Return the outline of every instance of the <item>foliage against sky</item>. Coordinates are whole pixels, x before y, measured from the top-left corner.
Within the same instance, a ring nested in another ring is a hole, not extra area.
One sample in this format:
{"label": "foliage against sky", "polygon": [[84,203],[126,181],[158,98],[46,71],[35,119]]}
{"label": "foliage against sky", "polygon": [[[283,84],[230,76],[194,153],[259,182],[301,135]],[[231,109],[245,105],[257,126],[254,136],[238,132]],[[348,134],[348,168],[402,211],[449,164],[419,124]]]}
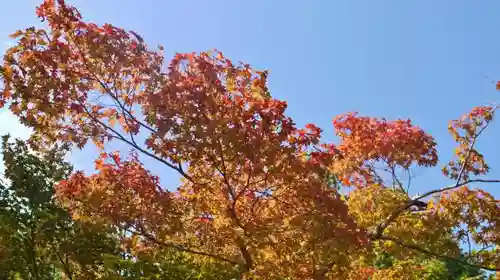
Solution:
{"label": "foliage against sky", "polygon": [[[455,184],[413,196],[410,186],[401,182],[399,174],[409,173],[412,166],[439,168],[435,139],[408,120],[389,120],[348,113],[334,118],[333,127],[340,141],[335,144],[322,142],[322,130],[312,123],[299,128],[286,113],[287,103],[272,97],[267,86],[268,72],[256,70],[247,64],[233,62],[218,51],[178,54],[165,66],[161,47],[156,50],[149,48],[139,34],[107,24],[99,25],[84,21],[77,10],[61,1],[46,0],[37,10],[37,15],[48,24],[47,28],[29,28],[15,32],[12,36],[18,43],[6,52],[2,68],[3,88],[2,103],[34,132],[29,142],[34,149],[43,150],[55,143],[73,144],[80,149],[92,143],[103,151],[95,163],[95,173],[90,175],[77,171],[56,186],[57,200],[71,212],[74,220],[110,226],[129,233],[121,238],[132,254],[153,254],[166,248],[196,256],[197,263],[214,260],[237,267],[245,278],[336,279],[340,277],[358,278],[368,271],[374,277],[420,277],[419,270],[396,266],[382,271],[372,270],[370,264],[376,250],[382,249],[399,259],[415,259],[422,254],[495,271],[500,260],[495,250],[499,242],[497,202],[486,190],[473,188],[472,183],[499,183],[497,179],[485,177],[490,169],[475,144],[493,119],[496,106],[480,106],[450,124],[449,130],[457,144],[456,157],[441,170]],[[139,159],[139,153],[180,174],[182,181],[177,191],[169,191],[160,185],[158,177],[147,170]],[[125,143],[131,154],[126,157],[115,151],[107,151],[104,144],[112,141]],[[467,257],[463,260],[459,245],[466,241],[479,249],[466,251]],[[341,193],[346,189],[351,190],[347,196]]]}

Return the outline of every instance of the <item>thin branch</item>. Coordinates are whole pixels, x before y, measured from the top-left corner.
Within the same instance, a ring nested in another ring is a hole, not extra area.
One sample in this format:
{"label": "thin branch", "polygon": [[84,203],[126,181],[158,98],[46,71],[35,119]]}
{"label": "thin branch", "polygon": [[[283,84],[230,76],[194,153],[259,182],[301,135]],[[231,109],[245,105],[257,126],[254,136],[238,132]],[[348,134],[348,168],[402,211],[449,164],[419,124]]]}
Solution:
{"label": "thin branch", "polygon": [[[236,194],[234,189],[230,183],[226,175],[227,171],[224,159],[223,148],[222,144],[219,139],[218,141],[220,148],[220,152],[221,162],[223,170],[220,170],[216,161],[214,159],[214,166],[222,176],[225,183],[229,191],[230,195],[232,199],[232,205],[230,211],[231,215],[233,218],[237,226],[243,230],[244,235],[248,235],[246,228],[243,225],[237,214],[236,209],[236,205],[239,198],[244,191],[243,190]],[[245,243],[238,235],[235,240],[241,252],[246,264],[247,269],[253,268],[253,261],[252,257],[248,251],[247,245]]]}
{"label": "thin branch", "polygon": [[[183,170],[178,168],[174,165],[147,151],[143,148],[138,146],[133,138],[133,137],[129,140],[112,128],[106,125],[102,122],[94,117],[88,110],[80,100],[77,101],[80,103],[85,110],[88,116],[98,123],[106,129],[112,131],[119,139],[135,148],[144,154],[152,158],[161,162],[171,168],[177,171],[184,177],[190,181],[194,183],[191,178]],[[112,97],[115,102],[117,102],[124,112],[128,114],[131,118],[141,126],[153,133],[156,133],[156,130],[138,120],[132,113],[125,108],[114,94],[110,88],[98,78],[96,74],[92,71],[88,65],[83,52],[79,46],[75,41],[74,44],[80,53],[85,66],[95,81],[99,83],[104,90]]]}
{"label": "thin branch", "polygon": [[430,191],[423,194],[414,199],[415,200],[419,200],[427,197],[433,194],[434,194],[455,189],[466,185],[472,183],[500,183],[500,180],[494,179],[471,179],[473,180],[468,180],[461,183],[452,185],[447,187]]}
{"label": "thin branch", "polygon": [[[88,64],[84,54],[83,51],[78,44],[77,44],[75,40],[73,43],[78,50],[81,56],[85,66],[95,81],[99,83],[104,90],[115,100],[117,100],[117,97],[113,95],[112,90],[104,83],[97,76],[90,68]],[[129,111],[125,109],[123,110],[141,126],[149,130],[153,133],[157,132],[153,129],[150,126],[146,125],[140,121]]]}
{"label": "thin branch", "polygon": [[[477,133],[473,136],[472,141],[470,145],[461,168],[460,171],[459,176],[458,174],[456,185],[460,184],[460,182],[467,168],[468,161],[474,149],[475,144],[478,138],[485,130],[489,125],[492,121],[486,121],[486,124],[480,129],[478,133]],[[500,104],[497,104],[492,110],[492,114],[495,112]]]}
{"label": "thin branch", "polygon": [[162,163],[175,170],[184,177],[191,182],[195,183],[191,177],[181,169],[176,166],[139,146],[130,141],[117,131],[92,115],[80,100],[78,100],[80,104],[87,114],[92,120],[100,125],[105,129],[112,132],[116,135],[116,139],[118,139],[126,143],[132,147],[136,149],[142,153]]}
{"label": "thin branch", "polygon": [[406,168],[406,169],[408,176],[408,181],[406,191],[406,193],[409,193],[410,188],[411,184],[412,176],[410,168]]}
{"label": "thin branch", "polygon": [[[114,95],[111,91],[111,89],[107,89],[108,94],[112,97],[115,102],[115,107],[117,103],[119,105],[117,106],[121,108],[121,113],[125,122],[131,140],[134,145],[138,146],[137,141],[136,143],[134,132],[130,129],[131,127],[128,117],[129,117],[134,121],[140,124],[140,123],[132,113],[127,110],[123,104],[119,99],[116,91],[115,89]],[[115,75],[114,78],[113,85],[116,85],[116,81],[117,75]],[[126,91],[128,95],[130,91],[130,84],[129,87]],[[105,84],[100,81],[99,82],[101,85]]]}
{"label": "thin branch", "polygon": [[[454,189],[463,186],[467,184],[476,182],[487,183],[499,183],[500,180],[482,180],[484,179],[467,180],[463,182],[460,182],[464,174],[467,167],[467,163],[472,153],[471,151],[473,150],[477,139],[484,131],[488,127],[491,122],[487,122],[479,131],[473,138],[470,146],[466,155],[456,182],[454,185],[430,191],[423,194],[413,199],[408,202],[403,206],[397,209],[393,212],[389,216],[385,221],[377,226],[375,233],[372,238],[377,238],[381,236],[384,230],[402,213],[413,206],[421,202],[420,199],[427,197],[433,194]],[[499,103],[492,109],[492,113],[494,113],[500,105]]]}
{"label": "thin branch", "polygon": [[31,229],[30,232],[30,237],[29,242],[30,248],[29,252],[30,254],[33,267],[33,273],[35,274],[35,278],[38,279],[40,278],[38,268],[37,256],[35,246],[36,246],[35,235],[36,237],[36,232],[34,232],[34,229]]}
{"label": "thin branch", "polygon": [[230,260],[220,256],[187,248],[181,245],[170,243],[163,242],[158,240],[153,236],[149,234],[142,231],[137,231],[121,227],[122,226],[116,225],[119,227],[128,232],[132,234],[136,234],[144,237],[151,242],[152,242],[157,245],[169,248],[177,249],[176,250],[189,253],[208,257],[229,263],[233,265],[242,265],[242,264],[236,261]]}
{"label": "thin branch", "polygon": [[[129,227],[121,225],[120,226],[120,222],[116,221],[115,219],[111,219],[112,223],[119,229],[123,231],[131,234],[135,234],[143,237],[155,244],[163,247],[170,248],[180,251],[197,255],[204,256],[229,263],[233,265],[242,265],[241,263],[216,255],[200,251],[185,247],[179,244],[163,242],[157,239],[152,235],[145,232],[144,228],[139,224],[141,228],[139,231],[130,229],[130,224]],[[91,208],[92,211],[99,211],[94,208]],[[83,203],[81,200],[76,199],[78,202]]]}
{"label": "thin branch", "polygon": [[468,253],[470,257],[472,254],[472,246],[470,238],[469,231],[467,231],[466,234],[467,239],[466,239],[468,246]]}
{"label": "thin branch", "polygon": [[[483,252],[493,248],[496,246],[494,245],[489,245],[487,246],[486,246],[475,252],[475,255],[478,255]],[[472,255],[470,255],[469,258],[472,258]]]}
{"label": "thin branch", "polygon": [[397,178],[395,167],[391,164],[388,162],[387,161],[388,167],[389,165],[391,176],[392,174],[393,185],[396,184],[403,193],[406,193],[405,189],[404,189],[402,184],[398,177]]}
{"label": "thin branch", "polygon": [[66,275],[69,279],[70,280],[74,279],[73,278],[71,271],[67,263],[67,262],[64,261],[60,255],[59,252],[56,251],[56,254],[59,260],[62,265]]}
{"label": "thin branch", "polygon": [[472,183],[500,183],[500,180],[486,179],[475,179],[471,180],[468,180],[461,183],[438,189],[427,192],[409,201],[403,206],[399,208],[392,212],[386,220],[377,227],[375,232],[372,237],[372,238],[376,239],[380,237],[383,232],[389,225],[391,223],[401,214],[405,211],[413,206],[421,203],[421,199],[425,198],[433,194],[439,193],[450,190]]}
{"label": "thin branch", "polygon": [[407,244],[395,238],[386,236],[381,236],[380,239],[382,240],[391,241],[400,246],[406,248],[421,252],[422,253],[438,258],[445,260],[452,261],[456,263],[464,265],[475,268],[482,269],[490,271],[500,271],[500,267],[498,268],[493,268],[483,265],[477,264],[473,264],[454,257],[451,257],[439,254],[420,247],[416,245],[411,244]]}
{"label": "thin branch", "polygon": [[367,163],[366,164],[367,169],[371,172],[377,182],[383,183],[384,180],[383,180],[381,176],[376,170],[377,169],[385,171],[389,171],[387,169],[383,169],[379,168],[376,167],[374,162],[371,161]]}
{"label": "thin branch", "polygon": [[113,93],[111,91],[102,81],[98,80],[97,81],[105,89],[109,96],[113,97],[112,98],[118,105],[122,110],[124,115],[128,115],[134,122],[136,122],[142,127],[148,130],[153,133],[157,133],[157,131],[148,125],[145,124],[137,119],[137,117],[133,115],[131,111],[124,106],[122,102],[120,102],[119,98]]}
{"label": "thin branch", "polygon": [[[58,259],[62,265],[63,267],[64,272],[69,279],[69,280],[73,280],[73,274],[71,271],[70,266],[68,260],[68,256],[65,254],[66,261],[63,260],[59,252],[59,248],[53,243],[51,245]],[[62,243],[61,242],[61,241],[56,235],[55,238],[56,242]]]}

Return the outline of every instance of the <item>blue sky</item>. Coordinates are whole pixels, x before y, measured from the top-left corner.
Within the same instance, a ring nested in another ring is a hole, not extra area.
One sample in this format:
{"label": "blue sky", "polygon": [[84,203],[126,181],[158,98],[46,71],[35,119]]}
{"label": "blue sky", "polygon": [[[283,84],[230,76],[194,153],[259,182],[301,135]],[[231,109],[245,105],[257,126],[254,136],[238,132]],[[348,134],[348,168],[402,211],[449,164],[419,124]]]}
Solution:
{"label": "blue sky", "polygon": [[[175,52],[201,51],[216,48],[233,60],[248,62],[256,68],[270,69],[270,88],[274,96],[288,101],[290,114],[300,126],[309,122],[316,123],[325,130],[325,140],[333,140],[331,120],[335,115],[350,111],[357,111],[364,115],[394,118],[409,118],[437,138],[441,160],[446,161],[453,153],[453,142],[447,132],[447,124],[450,119],[458,117],[474,106],[498,100],[500,96],[491,80],[500,79],[500,38],[498,34],[500,1],[433,0],[405,1],[395,0],[361,1],[333,0],[315,1],[255,0],[251,1],[159,0],[138,1],[132,0],[111,1],[75,0],[69,2],[78,6],[86,19],[100,23],[108,22],[140,33],[150,45],[163,44],[168,58]],[[22,0],[3,3],[0,13],[0,48],[8,47],[7,33],[37,23],[33,8],[42,1]],[[500,174],[500,150],[497,140],[500,135],[500,123],[497,122],[479,143],[493,169],[490,178]],[[418,169],[415,173],[413,192],[439,187],[447,183],[438,170]],[[8,114],[0,113],[0,133],[16,131]],[[91,160],[88,154],[76,153],[72,156],[78,168],[89,168]],[[500,195],[499,187],[491,186],[486,189]],[[162,180],[171,186],[176,183],[163,176]]]}

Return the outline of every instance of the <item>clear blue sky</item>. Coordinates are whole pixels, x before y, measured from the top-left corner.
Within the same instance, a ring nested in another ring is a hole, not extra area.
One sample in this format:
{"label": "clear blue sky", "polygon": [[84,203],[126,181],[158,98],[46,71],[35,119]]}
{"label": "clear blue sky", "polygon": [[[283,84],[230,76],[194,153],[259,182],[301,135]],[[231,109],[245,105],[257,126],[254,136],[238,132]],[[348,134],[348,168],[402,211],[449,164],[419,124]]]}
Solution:
{"label": "clear blue sky", "polygon": [[[453,143],[447,132],[448,120],[458,117],[474,106],[500,99],[491,81],[500,78],[500,1],[432,0],[406,1],[397,0],[359,1],[337,0],[311,1],[260,0],[246,1],[209,1],[125,0],[117,1],[75,0],[70,2],[78,6],[86,19],[100,23],[107,22],[140,33],[150,45],[163,44],[169,57],[175,52],[199,51],[217,48],[234,60],[247,62],[258,68],[270,69],[270,88],[274,96],[288,101],[290,115],[301,125],[310,122],[316,123],[325,130],[325,139],[332,139],[331,119],[337,114],[349,111],[358,111],[363,115],[409,118],[437,138],[441,160],[447,160],[453,152]],[[42,1],[20,0],[3,3],[0,12],[0,38],[6,42],[8,33],[36,22],[34,7]],[[500,135],[500,120],[479,143],[493,168],[491,176],[500,175],[500,150],[497,141]],[[414,181],[418,191],[440,186],[446,183],[437,170],[418,170]],[[77,167],[89,167],[81,154],[75,156]],[[493,190],[500,186],[487,188]]]}

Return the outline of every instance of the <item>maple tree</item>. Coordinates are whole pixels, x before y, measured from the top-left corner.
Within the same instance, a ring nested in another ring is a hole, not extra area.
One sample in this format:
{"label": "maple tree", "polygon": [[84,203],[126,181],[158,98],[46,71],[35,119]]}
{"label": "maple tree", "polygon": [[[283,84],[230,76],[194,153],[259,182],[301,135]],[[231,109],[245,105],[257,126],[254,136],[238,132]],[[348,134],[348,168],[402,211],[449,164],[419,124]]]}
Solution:
{"label": "maple tree", "polygon": [[[404,279],[415,279],[421,276],[415,262],[379,269],[371,264],[377,250],[384,250],[398,260],[413,260],[425,255],[485,270],[497,271],[500,256],[496,251],[500,236],[497,200],[484,190],[471,187],[475,183],[499,183],[494,179],[485,179],[489,169],[482,154],[476,149],[476,141],[493,119],[496,107],[477,107],[460,119],[450,123],[449,130],[457,143],[456,158],[443,168],[443,173],[456,183],[412,197],[408,185],[403,184],[399,172],[410,173],[411,166],[436,167],[438,160],[435,139],[409,121],[371,118],[350,113],[336,117],[332,122],[340,142],[335,145],[321,141],[321,129],[311,123],[300,129],[286,113],[286,102],[273,98],[267,87],[268,72],[255,70],[246,64],[235,64],[218,51],[197,53],[176,54],[165,69],[162,47],[151,51],[139,34],[109,24],[99,25],[84,21],[77,9],[60,0],[46,0],[37,9],[37,15],[48,24],[47,28],[28,28],[11,34],[19,43],[6,51],[1,69],[3,87],[0,103],[8,106],[23,124],[33,129],[30,146],[42,151],[54,143],[72,144],[80,148],[92,143],[103,151],[95,162],[96,174],[74,173],[56,186],[57,199],[77,221],[114,227],[126,232],[119,240],[130,255],[152,257],[163,250],[173,250],[189,255],[194,263],[214,262],[234,267],[245,279]],[[183,178],[175,191],[167,191],[139,159],[141,154],[176,172]],[[116,151],[106,150],[104,143],[123,142],[132,150],[125,159]],[[462,256],[461,243],[466,241],[480,246]]]}

